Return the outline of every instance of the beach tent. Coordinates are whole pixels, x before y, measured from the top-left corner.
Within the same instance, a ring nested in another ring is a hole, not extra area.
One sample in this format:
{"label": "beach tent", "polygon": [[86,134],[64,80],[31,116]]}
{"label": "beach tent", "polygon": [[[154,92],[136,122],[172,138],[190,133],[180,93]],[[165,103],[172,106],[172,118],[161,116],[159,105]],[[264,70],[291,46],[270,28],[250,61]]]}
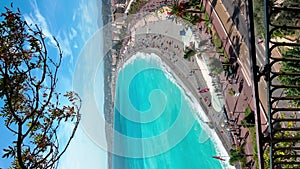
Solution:
{"label": "beach tent", "polygon": [[186,35],[186,31],[184,29],[180,31],[180,36],[185,36]]}
{"label": "beach tent", "polygon": [[174,19],[174,15],[170,15],[166,17],[171,20],[172,19]]}

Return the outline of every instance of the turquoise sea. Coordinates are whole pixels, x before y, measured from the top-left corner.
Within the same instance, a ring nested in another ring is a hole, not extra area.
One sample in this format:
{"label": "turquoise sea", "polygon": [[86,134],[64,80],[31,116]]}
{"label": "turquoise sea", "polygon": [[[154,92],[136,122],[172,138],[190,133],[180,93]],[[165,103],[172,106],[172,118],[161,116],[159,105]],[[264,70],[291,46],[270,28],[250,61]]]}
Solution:
{"label": "turquoise sea", "polygon": [[195,115],[195,110],[188,98],[178,84],[174,83],[174,77],[168,72],[168,68],[164,67],[158,57],[138,53],[135,58],[128,62],[119,73],[116,90],[115,114],[114,125],[115,132],[114,137],[113,169],[216,169],[224,168],[219,160],[211,157],[218,154],[211,138],[203,128],[202,120],[197,119]]}

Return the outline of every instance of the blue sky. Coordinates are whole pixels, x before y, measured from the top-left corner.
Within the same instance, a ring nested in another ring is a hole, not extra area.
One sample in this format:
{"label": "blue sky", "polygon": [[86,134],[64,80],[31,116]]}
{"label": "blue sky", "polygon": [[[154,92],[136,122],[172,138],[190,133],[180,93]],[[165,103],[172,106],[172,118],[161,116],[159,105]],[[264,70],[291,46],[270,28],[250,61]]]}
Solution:
{"label": "blue sky", "polygon": [[[95,58],[102,58],[102,51],[92,51],[96,48],[86,44],[93,39],[92,45],[99,47],[102,44],[101,39],[102,35],[96,32],[101,32],[101,26],[97,25],[97,21],[101,8],[97,8],[96,0],[45,0],[41,1],[35,0],[14,0],[14,8],[19,7],[24,18],[29,23],[37,24],[41,28],[43,32],[49,39],[47,43],[50,54],[56,54],[52,47],[54,43],[52,36],[55,36],[59,42],[63,52],[63,62],[58,75],[59,81],[58,90],[62,92],[67,91],[74,90],[74,84],[76,84],[78,92],[82,98],[90,98],[86,96],[92,95],[96,105],[97,113],[101,114],[103,106],[103,77],[101,69],[101,59],[93,66],[96,70],[96,74],[93,78],[89,78],[89,74],[83,71],[90,69],[93,62]],[[63,157],[59,164],[59,169],[76,169],[87,168],[91,169],[102,168],[107,168],[107,164],[105,146],[99,146],[92,137],[84,126],[81,125],[78,130],[74,139],[70,147]],[[0,142],[0,148],[3,149],[11,140],[14,136],[10,135],[4,127],[1,119],[0,126],[1,139]],[[72,125],[68,123],[60,133],[62,135],[69,131]],[[76,77],[89,80],[89,82],[83,81],[74,81],[74,72],[76,72]],[[8,163],[0,159],[0,167],[7,168]],[[1,2],[1,12],[4,6],[10,6],[10,1]],[[85,90],[91,86],[86,85],[91,83],[93,86],[92,90]],[[86,99],[83,104],[90,103]],[[84,111],[91,111],[85,108]],[[93,38],[97,34],[97,39]],[[103,139],[102,135],[99,136]],[[84,114],[86,112],[80,112]]]}

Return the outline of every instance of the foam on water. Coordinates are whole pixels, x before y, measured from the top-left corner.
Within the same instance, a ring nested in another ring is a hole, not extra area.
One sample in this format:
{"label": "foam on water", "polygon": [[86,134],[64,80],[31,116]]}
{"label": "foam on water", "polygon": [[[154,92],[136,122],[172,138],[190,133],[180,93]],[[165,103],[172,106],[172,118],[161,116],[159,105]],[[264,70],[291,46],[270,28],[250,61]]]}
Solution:
{"label": "foam on water", "polygon": [[228,161],[229,159],[228,154],[224,147],[221,145],[223,145],[220,139],[214,130],[212,129],[205,123],[203,122],[209,121],[208,117],[207,117],[202,108],[198,103],[196,99],[187,89],[183,83],[170,68],[169,66],[164,63],[160,57],[153,53],[149,54],[139,52],[133,56],[126,61],[123,65],[122,68],[123,68],[131,64],[134,64],[134,62],[137,58],[142,59],[146,60],[145,61],[154,63],[159,66],[164,73],[167,79],[169,80],[178,87],[178,89],[182,92],[184,97],[188,102],[191,109],[195,111],[192,112],[196,113],[194,116],[197,120],[203,130],[201,132],[199,137],[199,141],[200,143],[206,140],[210,139],[212,142],[217,154],[216,155],[222,156],[227,161],[226,163],[222,162],[221,164],[222,168],[230,169],[235,167],[229,165]]}
{"label": "foam on water", "polygon": [[[141,58],[145,59],[148,61],[153,60],[151,59],[156,60],[159,65],[162,69],[166,75],[166,77],[178,87],[184,94],[184,98],[189,101],[189,103],[192,109],[198,114],[194,117],[196,117],[198,122],[202,128],[211,139],[214,144],[215,150],[216,148],[217,155],[225,157],[223,158],[227,160],[225,161],[229,161],[229,156],[219,137],[216,132],[212,129],[205,123],[204,122],[209,120],[207,116],[198,102],[194,96],[187,89],[183,83],[170,68],[170,67],[163,62],[160,57],[153,53],[149,54],[142,53],[141,55],[135,55],[134,59],[141,56]],[[232,168],[232,169],[236,168],[230,165],[225,163],[221,163],[222,167],[228,169]]]}
{"label": "foam on water", "polygon": [[191,108],[198,113],[198,119],[200,116],[200,121],[201,123],[209,121],[208,117],[207,117],[202,108],[198,103],[196,99],[185,86],[178,76],[173,72],[171,68],[163,62],[161,58],[154,53],[150,53],[152,54],[138,52],[138,53],[133,56],[127,60],[124,64],[122,68],[123,68],[130,64],[133,64],[136,59],[139,58],[146,60],[147,62],[151,61],[155,61],[156,63],[161,69],[165,74],[168,80],[169,80],[174,84],[180,89],[180,91],[184,93],[184,98],[189,101]]}

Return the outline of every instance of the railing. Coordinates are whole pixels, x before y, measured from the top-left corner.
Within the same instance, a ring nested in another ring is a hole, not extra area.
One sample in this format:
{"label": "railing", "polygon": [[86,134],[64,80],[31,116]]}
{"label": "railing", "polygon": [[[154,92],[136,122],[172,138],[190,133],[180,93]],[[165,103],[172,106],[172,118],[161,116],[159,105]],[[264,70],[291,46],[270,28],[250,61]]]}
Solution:
{"label": "railing", "polygon": [[[257,111],[256,116],[258,153],[260,168],[269,168],[273,169],[282,168],[300,168],[300,103],[300,69],[291,69],[294,66],[300,65],[300,52],[296,52],[288,54],[288,51],[300,48],[299,34],[300,36],[300,4],[294,3],[294,5],[290,0],[284,1],[264,0],[265,24],[265,49],[266,63],[264,67],[259,69],[256,65],[255,46],[254,38],[251,38],[250,51],[252,66],[252,75],[253,89]],[[258,86],[257,83],[261,80],[266,81],[267,98],[268,130],[267,134],[263,134],[261,127]],[[254,37],[254,28],[253,23],[250,23],[251,37]],[[275,50],[280,50],[283,55],[279,56],[271,54]],[[293,79],[289,84],[282,79]],[[249,18],[253,17],[252,10],[249,10]],[[249,9],[252,9],[252,2],[249,2]],[[290,69],[283,69],[283,67],[290,67]],[[290,40],[285,38],[290,36]],[[264,79],[259,77],[264,75]],[[279,41],[278,37],[282,37]]]}

